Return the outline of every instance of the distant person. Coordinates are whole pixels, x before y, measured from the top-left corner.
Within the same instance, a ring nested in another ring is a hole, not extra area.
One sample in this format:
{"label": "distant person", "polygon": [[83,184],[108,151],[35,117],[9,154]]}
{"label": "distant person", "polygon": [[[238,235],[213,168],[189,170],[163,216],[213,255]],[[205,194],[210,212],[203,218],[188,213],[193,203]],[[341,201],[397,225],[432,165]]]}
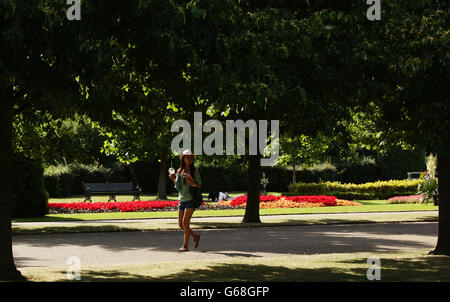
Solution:
{"label": "distant person", "polygon": [[210,192],[208,196],[208,201],[217,202],[219,197],[219,192]]}
{"label": "distant person", "polygon": [[227,192],[223,193],[224,192],[219,192],[218,202],[223,201],[229,200],[228,199],[229,197]]}
{"label": "distant person", "polygon": [[178,211],[179,215],[178,216],[179,227],[184,230],[184,241],[183,245],[179,250],[179,252],[189,251],[188,247],[190,236],[192,236],[194,241],[194,247],[197,248],[200,240],[200,234],[194,233],[190,227],[190,221],[195,210],[194,208],[193,197],[190,191],[190,186],[201,188],[201,179],[199,171],[194,166],[194,162],[196,155],[192,153],[190,149],[185,149],[180,156],[181,164],[179,169],[174,174],[174,171],[169,169],[170,173],[169,178],[174,182],[175,186],[179,193],[178,200],[179,200]]}

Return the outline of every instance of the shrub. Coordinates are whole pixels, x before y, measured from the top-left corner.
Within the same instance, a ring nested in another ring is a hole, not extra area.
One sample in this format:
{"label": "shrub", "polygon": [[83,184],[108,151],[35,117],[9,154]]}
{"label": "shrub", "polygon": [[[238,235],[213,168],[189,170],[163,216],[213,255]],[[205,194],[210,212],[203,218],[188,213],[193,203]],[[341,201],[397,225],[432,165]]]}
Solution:
{"label": "shrub", "polygon": [[341,165],[337,165],[337,181],[344,183],[348,183],[361,184],[363,183],[377,181],[379,178],[378,172],[378,168],[374,161],[370,161],[366,159],[356,163]]}
{"label": "shrub", "polygon": [[360,184],[333,182],[311,183],[298,183],[289,185],[289,193],[292,195],[334,195],[341,199],[348,199],[352,200],[357,199],[387,199],[394,196],[405,195],[412,195],[416,193],[419,180],[392,180],[388,181],[379,181]]}
{"label": "shrub", "polygon": [[14,173],[14,182],[13,191],[14,200],[12,212],[12,217],[16,218],[23,217],[40,217],[46,215],[48,212],[47,201],[48,203],[48,194],[45,189],[43,175],[43,168],[41,160],[30,159],[20,154],[15,154],[13,163]]}
{"label": "shrub", "polygon": [[106,168],[100,165],[87,165],[75,163],[69,164],[61,164],[47,167],[44,174],[45,186],[51,197],[66,197],[74,195],[82,195],[83,193],[82,182],[128,182],[132,179],[129,172],[121,167]]}
{"label": "shrub", "polygon": [[426,203],[430,202],[434,202],[437,206],[438,202],[438,179],[424,179],[419,183],[417,193],[418,194],[424,196],[420,199],[420,203],[424,202]]}

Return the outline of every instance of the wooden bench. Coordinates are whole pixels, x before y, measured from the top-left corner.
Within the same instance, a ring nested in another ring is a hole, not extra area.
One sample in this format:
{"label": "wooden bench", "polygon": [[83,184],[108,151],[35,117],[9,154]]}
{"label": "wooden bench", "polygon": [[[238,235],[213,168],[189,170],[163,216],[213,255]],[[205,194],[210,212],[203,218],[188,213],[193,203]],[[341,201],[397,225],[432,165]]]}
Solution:
{"label": "wooden bench", "polygon": [[[408,180],[420,179],[420,177],[423,172],[407,172],[407,176]],[[438,175],[438,172],[435,172],[435,176],[437,179]]]}
{"label": "wooden bench", "polygon": [[94,195],[109,195],[108,203],[110,200],[116,201],[116,195],[133,194],[133,201],[140,200],[140,196],[142,192],[139,186],[134,186],[132,182],[126,183],[86,183],[82,182],[85,198],[84,202],[88,201],[92,202],[91,198],[93,194]]}

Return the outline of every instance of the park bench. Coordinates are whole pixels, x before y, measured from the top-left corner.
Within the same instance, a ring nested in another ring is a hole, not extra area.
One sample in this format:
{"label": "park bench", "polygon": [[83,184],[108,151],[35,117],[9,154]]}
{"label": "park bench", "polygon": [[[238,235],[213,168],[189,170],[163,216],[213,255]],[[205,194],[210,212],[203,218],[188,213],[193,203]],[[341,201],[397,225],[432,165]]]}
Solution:
{"label": "park bench", "polygon": [[102,183],[86,183],[82,182],[85,198],[84,202],[88,201],[92,202],[91,197],[93,195],[109,195],[108,203],[110,200],[116,201],[116,195],[134,194],[133,201],[140,200],[140,196],[142,192],[139,186],[134,186],[132,182],[124,183],[108,183],[110,182]]}
{"label": "park bench", "polygon": [[[423,172],[407,172],[407,176],[408,180],[420,179],[420,177]],[[435,176],[437,179],[438,175],[438,172],[435,172]]]}

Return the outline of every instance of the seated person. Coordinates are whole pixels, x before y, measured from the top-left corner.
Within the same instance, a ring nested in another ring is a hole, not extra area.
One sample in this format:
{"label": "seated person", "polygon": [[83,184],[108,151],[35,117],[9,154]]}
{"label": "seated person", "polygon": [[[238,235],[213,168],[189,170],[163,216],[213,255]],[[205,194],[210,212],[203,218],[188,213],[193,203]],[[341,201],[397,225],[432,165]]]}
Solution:
{"label": "seated person", "polygon": [[210,192],[208,196],[208,201],[212,201],[214,202],[218,201],[219,196],[219,192]]}
{"label": "seated person", "polygon": [[219,202],[223,200],[227,201],[229,198],[229,196],[227,192],[223,193],[224,192],[220,192],[219,195],[218,200]]}

